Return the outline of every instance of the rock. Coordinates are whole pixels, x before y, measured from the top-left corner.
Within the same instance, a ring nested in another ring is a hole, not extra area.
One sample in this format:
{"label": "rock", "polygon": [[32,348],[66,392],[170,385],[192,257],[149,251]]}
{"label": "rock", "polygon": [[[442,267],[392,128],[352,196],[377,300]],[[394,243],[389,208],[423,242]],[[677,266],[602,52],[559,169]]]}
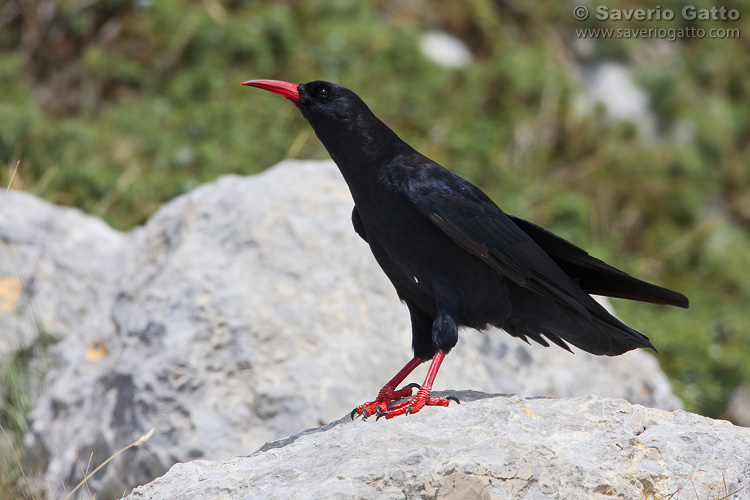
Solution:
{"label": "rock", "polygon": [[[126,254],[125,235],[112,229],[103,222],[76,209],[57,206],[26,193],[10,190],[0,217],[0,329],[0,356],[31,346],[41,333],[61,337],[84,330],[87,319],[94,311],[111,308],[115,288]],[[105,336],[111,333],[110,329],[100,333]]]}
{"label": "rock", "polygon": [[323,428],[310,430],[268,445],[249,456],[214,462],[201,460],[174,465],[166,475],[133,491],[125,500],[190,499],[222,500],[279,499],[361,499],[406,498],[454,499],[621,498],[730,498],[732,493],[750,490],[750,430],[682,411],[669,412],[633,405],[621,399],[604,399],[592,396],[568,399],[528,399],[472,393],[455,393],[465,402],[448,408],[426,408],[416,415],[377,422],[373,419],[352,421],[346,416]]}
{"label": "rock", "polygon": [[[36,451],[46,471],[45,484],[75,483],[81,477],[77,456],[90,457],[96,465],[153,427],[156,435],[124,460],[115,460],[88,483],[100,500],[106,500],[160,475],[177,462],[201,458],[214,460],[247,453],[264,443],[329,421],[374,397],[381,386],[411,357],[408,314],[362,240],[352,230],[350,219],[352,200],[341,176],[332,162],[286,162],[248,179],[230,174],[166,204],[145,226],[118,238],[127,257],[101,280],[110,298],[87,310],[79,330],[54,347],[56,365],[48,376],[46,391],[31,416],[32,432],[26,437],[29,448]],[[458,345],[445,360],[434,387],[562,397],[596,394],[673,410],[680,406],[652,355],[641,350],[613,359],[526,344],[503,333],[463,331]],[[105,350],[92,350],[91,339],[105,334]],[[427,370],[425,365],[409,380],[421,382]]]}
{"label": "rock", "polygon": [[576,99],[575,106],[578,114],[591,114],[597,106],[602,105],[606,116],[611,123],[630,122],[637,126],[643,137],[648,139],[655,135],[656,121],[650,106],[647,94],[634,83],[631,68],[618,62],[608,61],[599,62],[580,65],[583,87]]}
{"label": "rock", "polygon": [[741,385],[732,392],[728,402],[724,417],[730,420],[734,423],[741,426],[750,427],[750,385]]}
{"label": "rock", "polygon": [[448,33],[440,31],[433,31],[425,33],[420,36],[420,48],[424,56],[434,62],[442,66],[449,68],[457,68],[464,67],[472,61],[472,57],[471,53],[463,41]]}
{"label": "rock", "polygon": [[[7,193],[0,219],[0,359],[4,383],[10,376],[17,382],[0,384],[0,399],[3,403],[3,420],[21,409],[12,407],[13,402],[38,399],[44,388],[44,376],[51,363],[44,347],[58,339],[71,337],[71,344],[89,347],[81,349],[94,356],[106,349],[102,342],[113,334],[112,323],[104,321],[93,324],[90,320],[102,311],[111,310],[116,288],[127,253],[127,236],[112,229],[99,219],[72,208],[56,206],[27,193],[12,190]],[[9,439],[0,441],[0,455],[14,457],[13,442]],[[20,389],[29,394],[7,394]],[[25,484],[31,485],[28,476]]]}

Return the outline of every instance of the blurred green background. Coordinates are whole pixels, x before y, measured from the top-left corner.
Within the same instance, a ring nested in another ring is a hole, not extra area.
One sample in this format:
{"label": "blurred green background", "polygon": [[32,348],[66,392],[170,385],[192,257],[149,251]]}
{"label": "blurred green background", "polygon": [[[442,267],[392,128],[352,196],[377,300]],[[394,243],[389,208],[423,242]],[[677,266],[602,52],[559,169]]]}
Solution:
{"label": "blurred green background", "polygon": [[[358,92],[378,115],[415,148],[485,189],[506,211],[537,222],[633,274],[686,293],[692,302],[689,311],[613,300],[622,319],[648,335],[659,350],[658,359],[689,411],[722,418],[734,390],[750,382],[750,211],[750,1],[723,4],[742,13],[738,21],[681,19],[684,2],[666,1],[659,5],[676,13],[674,20],[604,21],[596,18],[596,5],[620,9],[651,8],[652,4],[622,0],[588,4],[591,16],[581,23],[572,15],[575,3],[510,0],[425,1],[375,0],[294,1],[146,0],[0,1],[0,152],[2,185],[6,187],[17,160],[22,161],[13,185],[59,204],[77,206],[124,231],[142,223],[165,202],[225,173],[253,174],[286,158],[327,158],[327,154],[295,107],[277,97],[238,85],[246,79],[269,78],[300,82],[322,79],[338,82]],[[625,69],[647,99],[646,113],[631,120],[615,120],[605,105],[581,106],[591,89],[591,75],[606,62]],[[734,38],[582,38],[577,28],[656,28],[738,29]],[[420,47],[420,35],[436,30],[452,34],[470,50],[471,62],[451,69],[426,58]],[[0,424],[22,435],[24,419],[17,419],[18,403],[1,401]],[[696,1],[690,4],[708,10],[717,3]]]}

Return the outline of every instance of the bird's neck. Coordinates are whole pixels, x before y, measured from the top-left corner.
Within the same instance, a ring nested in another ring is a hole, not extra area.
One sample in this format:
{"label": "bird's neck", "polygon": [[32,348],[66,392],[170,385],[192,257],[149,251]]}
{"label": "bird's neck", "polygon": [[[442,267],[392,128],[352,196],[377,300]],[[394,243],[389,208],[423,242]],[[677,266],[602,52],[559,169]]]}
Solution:
{"label": "bird's neck", "polygon": [[370,119],[366,127],[358,126],[356,122],[348,126],[328,127],[319,127],[313,126],[318,137],[324,145],[344,177],[352,192],[370,188],[382,178],[383,169],[388,167],[397,156],[415,151],[385,124],[373,116],[374,120]]}

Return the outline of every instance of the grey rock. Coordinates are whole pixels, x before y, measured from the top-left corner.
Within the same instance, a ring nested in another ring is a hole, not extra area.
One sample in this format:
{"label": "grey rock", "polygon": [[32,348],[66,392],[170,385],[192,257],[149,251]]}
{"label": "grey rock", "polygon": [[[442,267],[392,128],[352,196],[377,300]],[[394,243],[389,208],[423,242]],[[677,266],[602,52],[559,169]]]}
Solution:
{"label": "grey rock", "polygon": [[85,330],[87,318],[98,310],[111,308],[114,292],[126,254],[125,235],[114,230],[103,222],[76,209],[57,206],[24,192],[10,190],[0,220],[0,333],[0,356],[30,347],[41,333],[62,337]]}
{"label": "grey rock", "polygon": [[[79,332],[69,335],[55,349],[56,365],[48,377],[46,391],[31,416],[32,429],[26,444],[41,457],[49,485],[74,484],[80,476],[77,454],[98,463],[151,428],[157,429],[152,440],[112,463],[89,482],[98,499],[116,498],[124,491],[157,477],[177,462],[201,458],[216,460],[250,452],[265,442],[294,434],[303,428],[319,426],[375,396],[380,387],[411,357],[408,312],[350,224],[352,200],[333,162],[286,162],[248,179],[230,174],[166,204],[145,226],[118,238],[127,252],[121,263],[111,267],[110,299],[89,310]],[[680,406],[651,353],[636,351],[614,359],[528,345],[503,333],[464,331],[457,347],[445,360],[435,387],[558,397],[598,394],[671,410]],[[106,335],[106,357],[88,356],[91,337]],[[425,365],[409,380],[420,382],[427,370]]]}
{"label": "grey rock", "polygon": [[174,465],[166,475],[133,491],[125,500],[197,499],[216,500],[281,499],[388,499],[392,498],[461,499],[673,498],[677,499],[750,498],[750,430],[682,411],[669,412],[633,405],[621,399],[604,399],[593,396],[567,399],[524,398],[458,393],[465,403],[447,408],[426,408],[416,415],[387,421],[350,421],[348,415],[324,428],[307,431],[265,447],[249,456],[214,462],[200,460]]}
{"label": "grey rock", "polygon": [[423,55],[430,60],[442,66],[449,68],[459,68],[468,65],[472,60],[472,55],[465,43],[456,37],[444,31],[431,31],[421,35],[419,41],[420,48]]}
{"label": "grey rock", "polygon": [[750,385],[743,385],[736,388],[732,393],[729,399],[725,413],[725,417],[734,423],[741,426],[750,427]]}
{"label": "grey rock", "polygon": [[649,102],[647,94],[635,84],[630,67],[621,63],[612,61],[599,61],[594,63],[581,64],[579,68],[583,85],[576,98],[575,107],[579,114],[592,114],[597,106],[603,106],[606,116],[611,123],[630,122],[637,126],[643,138],[650,138],[656,135],[656,121]]}
{"label": "grey rock", "polygon": [[[45,389],[44,376],[52,362],[44,346],[59,339],[68,338],[70,348],[81,354],[103,352],[107,338],[113,335],[113,324],[99,317],[100,311],[111,310],[121,270],[127,254],[126,235],[114,230],[99,219],[72,208],[56,206],[27,193],[11,190],[7,194],[0,218],[0,359],[4,364],[15,356],[30,363],[21,374],[8,371],[20,380],[29,395],[6,394],[18,388],[13,383],[0,385],[0,399],[5,402],[22,400],[27,397],[36,400]],[[11,458],[16,453],[5,438],[0,443],[0,453]],[[45,450],[39,450],[43,462],[47,460]],[[57,364],[63,363],[63,359],[56,359]],[[37,488],[44,490],[40,483]]]}

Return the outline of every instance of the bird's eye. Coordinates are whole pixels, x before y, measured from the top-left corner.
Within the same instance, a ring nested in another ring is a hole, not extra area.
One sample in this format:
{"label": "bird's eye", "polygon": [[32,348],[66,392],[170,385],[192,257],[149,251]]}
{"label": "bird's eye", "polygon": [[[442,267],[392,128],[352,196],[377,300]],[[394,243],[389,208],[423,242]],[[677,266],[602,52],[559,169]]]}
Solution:
{"label": "bird's eye", "polygon": [[326,100],[330,97],[330,93],[327,89],[323,88],[322,88],[317,91],[317,98],[321,100]]}

